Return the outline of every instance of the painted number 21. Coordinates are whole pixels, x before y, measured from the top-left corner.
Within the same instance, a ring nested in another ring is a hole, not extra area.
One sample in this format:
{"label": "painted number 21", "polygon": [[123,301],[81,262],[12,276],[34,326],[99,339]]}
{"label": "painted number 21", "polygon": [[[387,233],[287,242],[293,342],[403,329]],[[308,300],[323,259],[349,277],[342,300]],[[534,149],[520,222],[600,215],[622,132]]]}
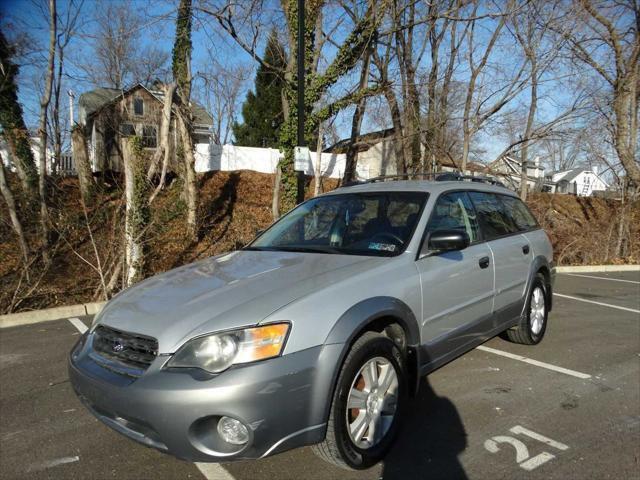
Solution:
{"label": "painted number 21", "polygon": [[[509,444],[514,447],[516,454],[516,461],[520,467],[528,471],[532,470],[547,462],[556,456],[548,452],[543,452],[531,458],[527,446],[521,441],[511,436],[495,436],[485,441],[484,445],[487,450],[492,453],[497,453],[499,450],[499,444]],[[510,429],[511,434],[517,435],[519,434],[530,438],[562,451],[567,450],[568,446],[520,426],[515,426]]]}

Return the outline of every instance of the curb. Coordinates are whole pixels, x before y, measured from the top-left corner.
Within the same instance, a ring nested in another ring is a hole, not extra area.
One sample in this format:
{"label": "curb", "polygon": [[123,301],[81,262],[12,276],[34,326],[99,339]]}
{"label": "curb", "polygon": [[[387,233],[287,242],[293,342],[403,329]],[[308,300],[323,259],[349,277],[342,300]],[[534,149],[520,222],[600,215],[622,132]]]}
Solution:
{"label": "curb", "polygon": [[47,309],[4,315],[0,315],[0,329],[49,321],[51,321],[73,317],[91,315],[97,314],[101,309],[105,302],[92,302],[94,303],[81,304],[68,306],[56,307]]}
{"label": "curb", "polygon": [[640,265],[596,265],[592,266],[562,266],[556,267],[556,273],[575,273],[600,272],[612,272],[635,271],[640,271]]}

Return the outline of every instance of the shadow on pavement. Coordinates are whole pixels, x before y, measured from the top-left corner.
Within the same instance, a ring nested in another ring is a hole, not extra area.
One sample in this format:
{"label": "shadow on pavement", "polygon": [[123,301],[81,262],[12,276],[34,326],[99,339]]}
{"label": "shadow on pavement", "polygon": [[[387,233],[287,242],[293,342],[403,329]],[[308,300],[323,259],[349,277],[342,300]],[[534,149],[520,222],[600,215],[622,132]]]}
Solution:
{"label": "shadow on pavement", "polygon": [[404,425],[391,451],[384,460],[384,467],[381,478],[385,480],[401,480],[422,478],[431,480],[440,479],[468,479],[458,457],[467,447],[467,435],[457,409],[448,398],[438,396],[429,383],[427,378],[423,378],[418,396],[410,401]]}

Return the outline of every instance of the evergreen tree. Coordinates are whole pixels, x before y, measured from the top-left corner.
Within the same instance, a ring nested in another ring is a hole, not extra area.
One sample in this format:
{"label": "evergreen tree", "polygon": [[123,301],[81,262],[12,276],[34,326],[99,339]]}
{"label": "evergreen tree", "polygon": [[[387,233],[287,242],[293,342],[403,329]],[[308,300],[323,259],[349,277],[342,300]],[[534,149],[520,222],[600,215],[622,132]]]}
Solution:
{"label": "evergreen tree", "polygon": [[279,142],[280,128],[283,122],[282,97],[283,80],[280,75],[285,71],[286,63],[284,48],[279,42],[275,30],[271,31],[263,58],[266,65],[274,68],[272,69],[262,64],[258,69],[255,81],[255,92],[249,92],[242,108],[243,124],[234,123],[233,130],[236,145],[242,146],[278,148]]}
{"label": "evergreen tree", "polygon": [[35,191],[38,180],[38,176],[30,144],[29,133],[24,123],[22,108],[18,101],[18,91],[16,83],[19,67],[11,60],[15,52],[0,30],[0,125],[24,188],[28,194],[35,195]]}

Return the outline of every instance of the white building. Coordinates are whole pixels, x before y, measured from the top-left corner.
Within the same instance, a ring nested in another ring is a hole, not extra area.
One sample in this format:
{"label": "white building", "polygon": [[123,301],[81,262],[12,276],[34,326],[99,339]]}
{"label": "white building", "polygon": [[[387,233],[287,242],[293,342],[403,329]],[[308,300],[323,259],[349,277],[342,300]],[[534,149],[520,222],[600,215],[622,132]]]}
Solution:
{"label": "white building", "polygon": [[574,194],[578,196],[591,196],[597,191],[604,191],[608,188],[608,184],[598,175],[597,166],[591,170],[587,168],[581,167],[574,169],[552,173],[547,179],[551,181],[552,186],[551,191],[555,193]]}
{"label": "white building", "polygon": [[[15,162],[11,154],[4,138],[0,136],[0,155],[5,166],[7,168],[12,171],[16,171],[14,166]],[[30,138],[30,144],[32,153],[36,167],[39,172],[40,162],[40,138],[33,134]],[[51,173],[51,164],[53,156],[53,152],[50,148],[46,148],[46,162],[47,172]]]}

